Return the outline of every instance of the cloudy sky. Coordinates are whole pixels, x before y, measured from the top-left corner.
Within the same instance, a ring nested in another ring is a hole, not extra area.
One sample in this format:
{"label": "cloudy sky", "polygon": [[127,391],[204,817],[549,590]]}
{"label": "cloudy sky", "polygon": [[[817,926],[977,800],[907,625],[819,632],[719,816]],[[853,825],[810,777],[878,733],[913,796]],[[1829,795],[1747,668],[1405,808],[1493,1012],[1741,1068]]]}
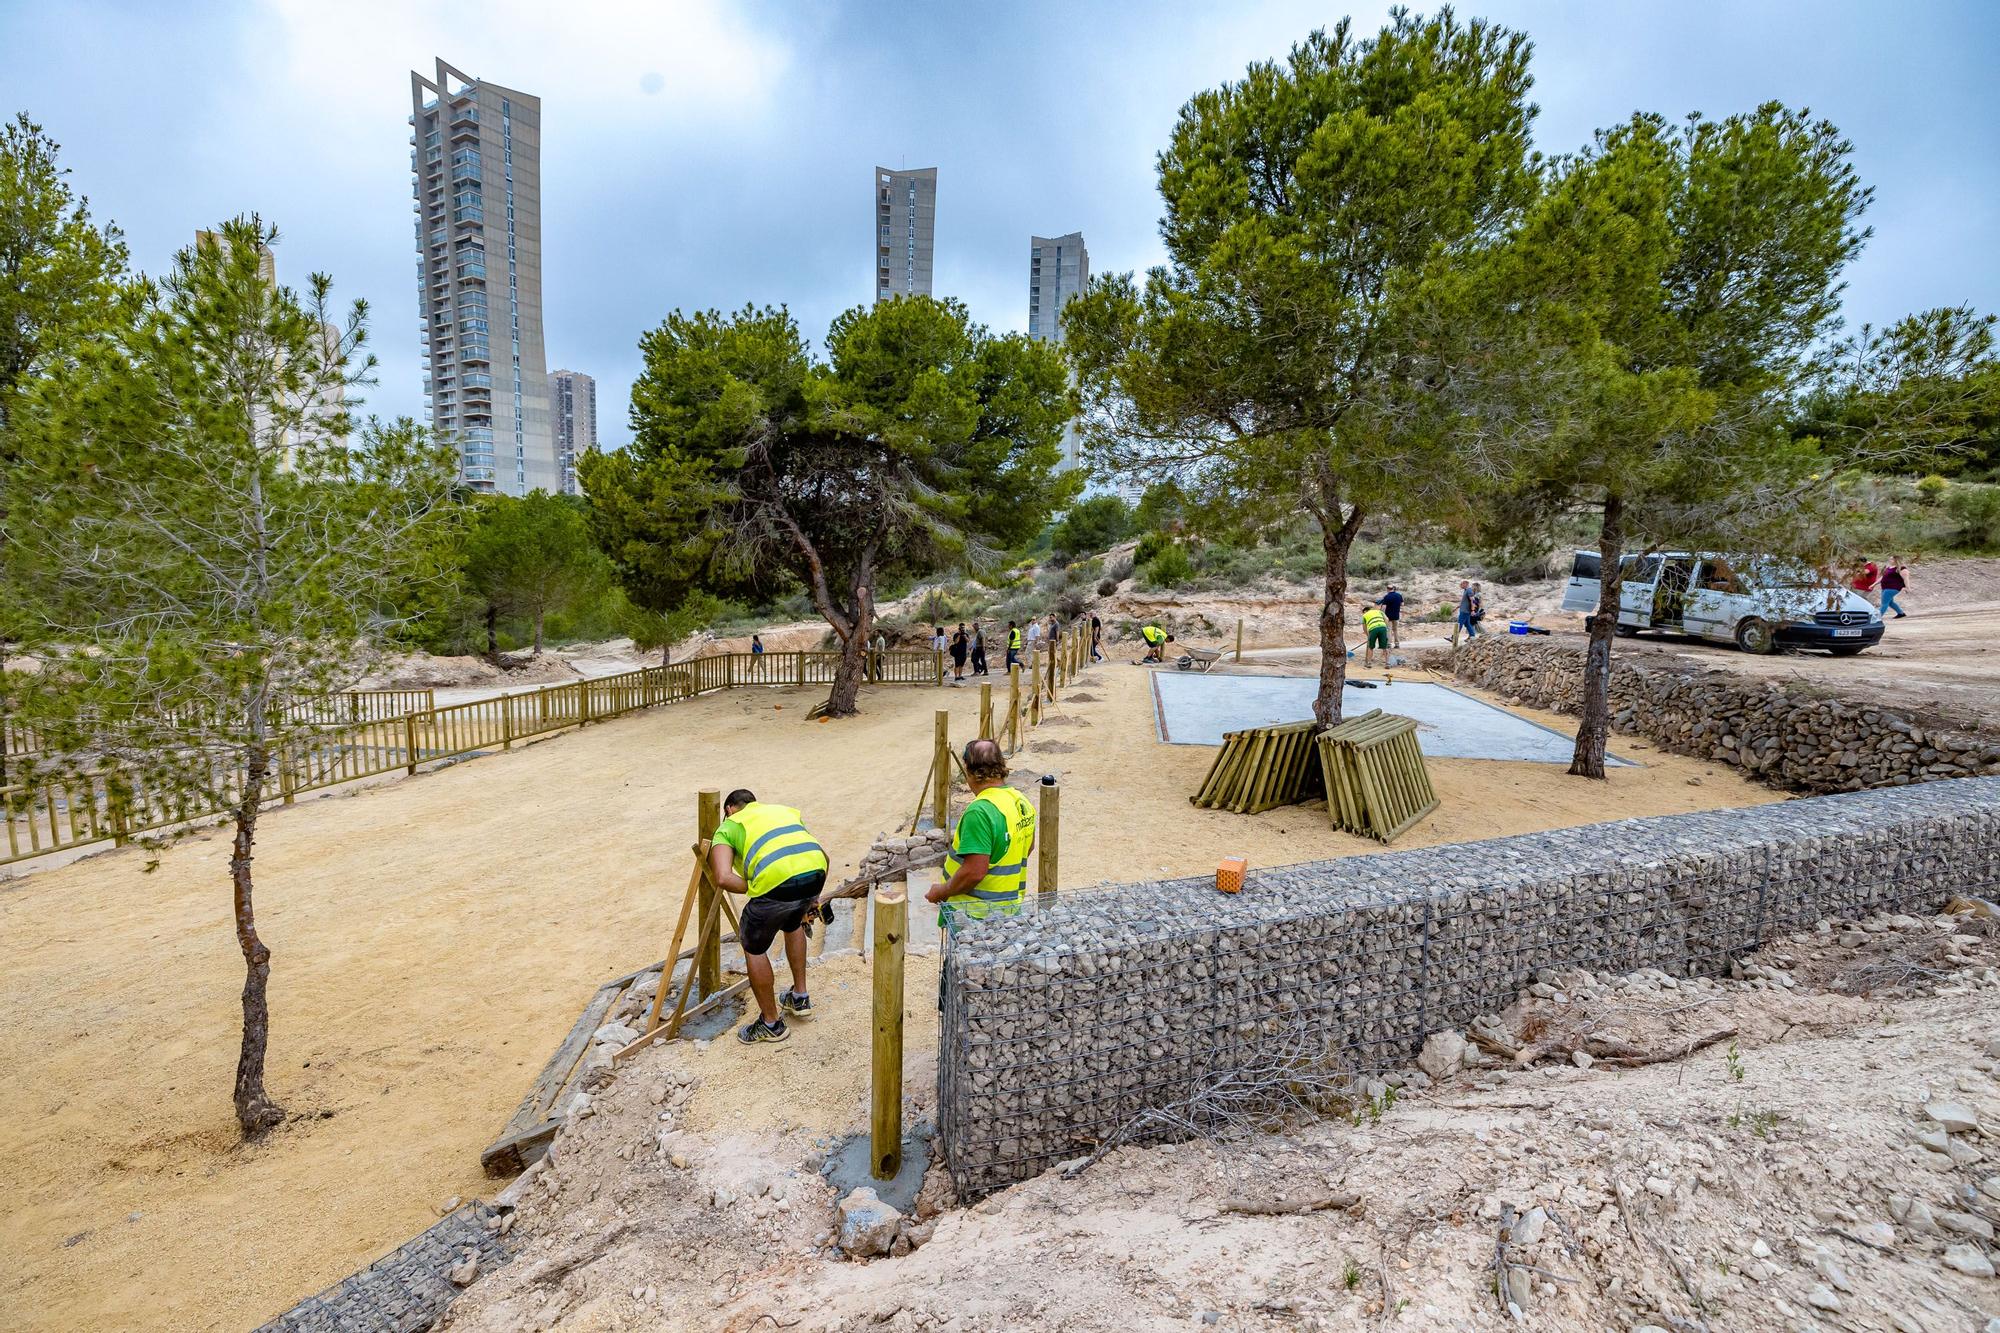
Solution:
{"label": "cloudy sky", "polygon": [[[125,228],[138,266],[157,272],[198,227],[253,209],[281,227],[280,277],[329,271],[343,293],[368,299],[381,370],[370,411],[419,414],[422,406],[407,135],[409,72],[434,58],[542,98],[547,362],[597,374],[603,438],[622,443],[638,334],[673,308],[786,303],[811,336],[870,293],[872,167],[878,164],[940,168],[936,285],[996,329],[1025,329],[1028,236],[1083,230],[1096,272],[1143,268],[1160,259],[1152,162],[1184,100],[1350,11],[1289,0],[1133,3],[619,0],[453,2],[0,0],[0,111],[27,110],[56,138],[96,213]],[[1810,107],[1841,126],[1875,195],[1873,240],[1850,275],[1849,319],[1881,322],[1926,306],[1964,302],[2000,311],[2000,112],[1991,73],[2000,59],[2000,3],[1922,3],[1495,0],[1459,7],[1521,28],[1533,37],[1539,146],[1562,152],[1637,109],[1722,115],[1772,98]],[[1373,31],[1386,7],[1352,9],[1357,27]]]}

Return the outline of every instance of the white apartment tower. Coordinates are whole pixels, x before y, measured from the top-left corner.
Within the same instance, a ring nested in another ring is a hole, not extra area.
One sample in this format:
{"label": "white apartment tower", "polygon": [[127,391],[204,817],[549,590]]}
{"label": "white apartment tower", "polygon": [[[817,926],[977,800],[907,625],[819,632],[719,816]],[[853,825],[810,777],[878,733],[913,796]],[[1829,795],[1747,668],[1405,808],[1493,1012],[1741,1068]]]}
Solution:
{"label": "white apartment tower", "polygon": [[595,379],[586,373],[559,369],[550,372],[551,415],[560,474],[559,492],[571,495],[581,494],[576,468],[577,457],[597,447]]}
{"label": "white apartment tower", "polygon": [[874,298],[877,302],[904,295],[931,295],[937,178],[936,168],[899,171],[877,166],[873,174],[875,275]]}
{"label": "white apartment tower", "polygon": [[[1089,259],[1082,232],[1073,232],[1056,238],[1031,236],[1029,287],[1029,335],[1038,341],[1061,342],[1063,338],[1061,315],[1064,306],[1083,292],[1089,281]],[[1058,471],[1067,471],[1081,464],[1081,440],[1074,422],[1065,428]]]}
{"label": "white apartment tower", "polygon": [[421,318],[427,361],[426,389],[433,429],[459,449],[462,479],[475,490],[513,495],[560,488],[561,473],[551,428],[542,315],[539,98],[470,77],[439,58],[433,78],[412,72],[412,172]]}

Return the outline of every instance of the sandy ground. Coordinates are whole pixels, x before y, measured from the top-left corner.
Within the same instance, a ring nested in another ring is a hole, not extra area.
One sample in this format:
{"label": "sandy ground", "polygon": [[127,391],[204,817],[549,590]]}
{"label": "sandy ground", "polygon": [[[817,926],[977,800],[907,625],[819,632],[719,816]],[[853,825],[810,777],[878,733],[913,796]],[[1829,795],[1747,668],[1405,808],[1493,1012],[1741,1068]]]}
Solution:
{"label": "sandy ground", "polygon": [[[813,1170],[818,1147],[753,1114],[713,1117],[799,1054],[761,1049],[741,1063],[679,1042],[640,1055],[566,1132],[518,1207],[528,1247],[511,1265],[477,1281],[446,1317],[447,1330],[945,1330],[961,1333],[1039,1328],[1114,1330],[1546,1329],[1895,1330],[1934,1333],[1983,1328],[2000,1308],[2000,1287],[1953,1264],[1978,1264],[2000,1197],[1990,1161],[2000,1109],[1991,1018],[2000,949],[1990,922],[1967,916],[1844,923],[1767,947],[1732,981],[1564,972],[1473,1027],[1496,1045],[1357,1087],[1323,1115],[1204,1142],[1118,1150],[1073,1178],[1055,1170],[964,1208],[928,1184],[911,1220],[928,1241],[909,1255],[856,1263],[830,1248],[836,1194]],[[867,1029],[843,1011],[802,1026],[793,1043],[861,1047]],[[1946,1134],[1925,1108],[1949,1101],[1970,1108],[1979,1127]],[[929,1111],[929,1070],[914,1060],[906,1086],[914,1115]],[[1709,1041],[1694,1055],[1619,1069],[1611,1052],[1653,1057]]]}
{"label": "sandy ground", "polygon": [[[972,734],[978,691],[890,690],[865,697],[866,716],[840,725],[802,721],[819,691],[746,691],[694,701],[267,816],[259,846],[260,925],[273,950],[271,1088],[297,1116],[261,1146],[237,1147],[226,1098],[242,969],[227,922],[226,840],[215,831],[166,852],[149,875],[142,850],[112,852],[0,885],[0,996],[10,1020],[0,1035],[0,1112],[16,1130],[0,1148],[0,1173],[15,1189],[1,1227],[0,1327],[240,1327],[269,1316],[411,1236],[451,1197],[492,1192],[476,1161],[598,982],[657,958],[678,900],[697,787],[745,785],[803,807],[846,873],[874,836],[908,819],[925,776],[933,708],[949,707],[956,738]],[[1231,852],[1261,864],[1377,850],[1302,808],[1248,818],[1194,810],[1187,802],[1212,752],[1155,742],[1145,670],[1106,663],[1049,716],[1020,765],[1060,773],[1065,784],[1064,880],[1071,885],[1205,870]],[[1403,840],[1408,847],[1588,821],[1605,813],[1607,792],[1547,766],[1456,761],[1433,766],[1444,808]],[[1617,772],[1610,783],[1622,813],[1657,813],[1775,799],[1772,794],[1693,761],[1635,752],[1646,766]],[[851,1037],[822,1069],[795,1053],[797,1094],[774,1094],[767,1125],[834,1126],[866,1086],[865,1037]]]}

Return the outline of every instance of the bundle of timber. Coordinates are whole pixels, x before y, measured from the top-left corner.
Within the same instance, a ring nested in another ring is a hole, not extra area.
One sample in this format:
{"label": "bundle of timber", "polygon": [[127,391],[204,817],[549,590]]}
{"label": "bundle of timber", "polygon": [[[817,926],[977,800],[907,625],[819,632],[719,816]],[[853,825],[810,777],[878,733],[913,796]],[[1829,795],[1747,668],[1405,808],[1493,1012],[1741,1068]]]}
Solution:
{"label": "bundle of timber", "polygon": [[849,897],[864,897],[875,884],[902,878],[908,871],[941,864],[949,848],[950,834],[944,829],[934,828],[907,836],[880,835],[863,858],[855,875],[836,888],[821,895],[824,900]]}
{"label": "bundle of timber", "polygon": [[1322,794],[1323,787],[1313,753],[1314,722],[1308,721],[1225,732],[1221,751],[1192,803],[1203,809],[1227,809],[1237,813],[1259,813],[1283,805],[1298,803]]}
{"label": "bundle of timber", "polygon": [[1327,791],[1329,819],[1334,828],[1392,842],[1440,804],[1431,783],[1416,738],[1417,721],[1377,709],[1345,721],[1317,736],[1319,763]]}

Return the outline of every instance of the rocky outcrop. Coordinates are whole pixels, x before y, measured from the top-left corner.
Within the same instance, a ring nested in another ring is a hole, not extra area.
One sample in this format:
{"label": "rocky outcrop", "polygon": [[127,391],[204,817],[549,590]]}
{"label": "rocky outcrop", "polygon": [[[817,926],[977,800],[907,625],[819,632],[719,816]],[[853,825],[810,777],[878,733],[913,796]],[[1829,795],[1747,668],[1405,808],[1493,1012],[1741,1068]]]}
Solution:
{"label": "rocky outcrop", "polygon": [[[1747,680],[1730,674],[1614,658],[1609,692],[1614,731],[1643,737],[1671,751],[1737,766],[1756,779],[1785,790],[1826,793],[2000,773],[2000,733],[1933,729],[1889,708],[1782,684]],[[1493,635],[1424,656],[1424,665],[1511,700],[1573,716],[1579,709],[1583,655],[1580,647]]]}

